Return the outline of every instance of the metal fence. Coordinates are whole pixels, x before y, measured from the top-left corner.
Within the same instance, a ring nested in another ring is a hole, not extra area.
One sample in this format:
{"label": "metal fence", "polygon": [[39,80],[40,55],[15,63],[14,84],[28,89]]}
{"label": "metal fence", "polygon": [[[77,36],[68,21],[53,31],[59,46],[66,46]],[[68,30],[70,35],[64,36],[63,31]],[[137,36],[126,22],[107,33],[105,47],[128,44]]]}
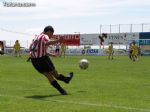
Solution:
{"label": "metal fence", "polygon": [[[31,41],[27,40],[19,40],[19,42],[21,46],[21,47],[28,48],[29,48],[29,46],[31,43]],[[7,39],[6,44],[6,46],[9,47],[13,47],[15,43],[15,40],[12,40],[8,41]]]}
{"label": "metal fence", "polygon": [[121,24],[111,25],[113,24],[108,25],[104,25],[100,24],[100,34],[103,33],[122,33],[137,32],[150,32],[150,23],[143,23],[141,24]]}
{"label": "metal fence", "polygon": [[[97,32],[97,34],[106,33],[125,33],[140,32],[150,32],[150,23],[143,23],[139,24],[114,24],[116,25],[112,24],[108,25],[102,25],[101,23],[100,28],[100,32]],[[22,47],[29,48],[29,46],[31,42],[30,40],[19,40]],[[31,37],[31,34],[22,33],[20,32],[12,31],[5,29],[0,28],[1,31],[5,31],[5,32],[18,34],[25,35],[30,35]],[[8,41],[7,39],[6,44],[8,46],[13,46],[15,42],[14,40],[13,40]]]}

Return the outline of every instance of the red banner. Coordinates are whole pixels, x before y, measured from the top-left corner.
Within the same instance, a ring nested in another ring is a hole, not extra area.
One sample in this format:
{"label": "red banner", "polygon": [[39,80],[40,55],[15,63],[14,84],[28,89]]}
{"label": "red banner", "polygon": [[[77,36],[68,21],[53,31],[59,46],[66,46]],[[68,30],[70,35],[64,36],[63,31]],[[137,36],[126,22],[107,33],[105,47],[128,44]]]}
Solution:
{"label": "red banner", "polygon": [[63,38],[66,44],[66,45],[73,46],[79,46],[80,44],[80,34],[67,34],[63,35],[59,34],[60,35],[54,35],[53,38],[56,39]]}

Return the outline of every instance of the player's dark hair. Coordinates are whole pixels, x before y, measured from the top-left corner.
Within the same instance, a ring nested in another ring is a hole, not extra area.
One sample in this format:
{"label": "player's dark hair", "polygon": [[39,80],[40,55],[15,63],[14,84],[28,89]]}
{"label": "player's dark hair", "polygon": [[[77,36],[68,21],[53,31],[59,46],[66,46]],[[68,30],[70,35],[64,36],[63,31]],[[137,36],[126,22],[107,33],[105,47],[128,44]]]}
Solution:
{"label": "player's dark hair", "polygon": [[44,32],[52,31],[50,32],[54,33],[54,31],[53,27],[49,25],[50,26],[46,26],[44,29]]}

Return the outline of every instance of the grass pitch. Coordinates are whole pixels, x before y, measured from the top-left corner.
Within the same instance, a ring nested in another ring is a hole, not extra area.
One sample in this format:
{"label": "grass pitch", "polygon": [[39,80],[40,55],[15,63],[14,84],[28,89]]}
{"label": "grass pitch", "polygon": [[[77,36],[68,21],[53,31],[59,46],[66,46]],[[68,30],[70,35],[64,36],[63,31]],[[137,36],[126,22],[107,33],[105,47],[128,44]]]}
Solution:
{"label": "grass pitch", "polygon": [[[64,96],[62,95],[51,86],[48,81],[44,76],[40,74],[32,67],[31,63],[26,62],[27,57],[18,57],[18,58],[10,56],[0,56],[0,112],[150,112],[150,57],[140,57],[139,61],[133,62],[126,56],[118,56],[113,60],[109,60],[104,56],[69,56],[65,58],[52,58],[57,70],[61,73],[66,74],[71,71],[75,72],[74,73],[74,77],[70,84],[66,84],[62,82],[58,81],[67,91],[70,95]],[[90,64],[88,70],[81,70],[78,66],[78,61],[83,58],[89,59]]]}

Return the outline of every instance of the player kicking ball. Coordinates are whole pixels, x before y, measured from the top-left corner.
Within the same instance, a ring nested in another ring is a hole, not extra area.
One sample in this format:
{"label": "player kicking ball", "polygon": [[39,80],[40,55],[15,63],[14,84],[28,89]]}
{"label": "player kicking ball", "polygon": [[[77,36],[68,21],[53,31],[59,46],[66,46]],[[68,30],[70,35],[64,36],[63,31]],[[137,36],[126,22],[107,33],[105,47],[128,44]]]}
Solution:
{"label": "player kicking ball", "polygon": [[49,39],[53,36],[54,30],[52,26],[46,26],[44,29],[43,33],[42,33],[39,35],[35,37],[30,46],[30,58],[33,66],[36,70],[42,74],[48,79],[50,84],[55,88],[63,95],[67,95],[68,93],[61,87],[57,81],[58,80],[62,81],[68,84],[71,80],[73,77],[73,72],[71,72],[67,75],[69,76],[65,76],[61,74],[59,74],[55,68],[55,67],[49,56],[49,55],[51,56],[53,55],[46,52],[49,45],[53,45],[59,42],[63,42],[63,38],[61,38],[57,40],[51,40]]}

